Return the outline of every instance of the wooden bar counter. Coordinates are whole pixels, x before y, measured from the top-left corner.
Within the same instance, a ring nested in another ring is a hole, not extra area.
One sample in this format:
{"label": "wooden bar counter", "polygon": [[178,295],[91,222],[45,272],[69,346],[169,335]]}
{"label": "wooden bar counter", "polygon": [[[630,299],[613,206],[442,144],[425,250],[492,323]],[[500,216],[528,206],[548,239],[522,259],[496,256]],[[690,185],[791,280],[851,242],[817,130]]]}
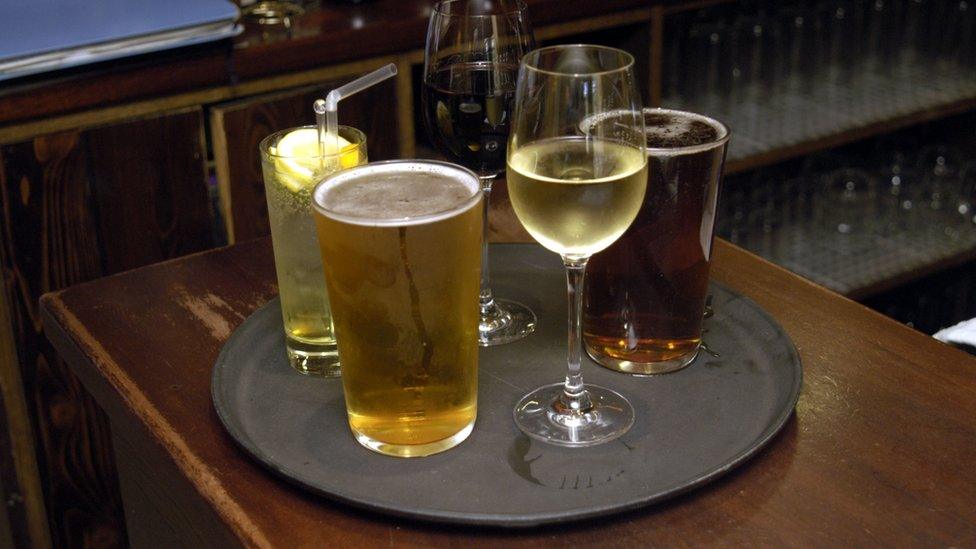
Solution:
{"label": "wooden bar counter", "polygon": [[[972,546],[976,538],[976,359],[800,278],[727,243],[717,241],[713,278],[753,299],[775,317],[793,339],[804,364],[804,384],[795,415],[764,451],[719,481],[667,502],[612,517],[528,530],[449,527],[388,517],[347,507],[306,493],[275,477],[238,449],[219,423],[210,396],[211,369],[225,340],[247,316],[277,293],[270,241],[259,239],[104,278],[43,296],[41,303],[46,334],[110,417],[130,540],[134,546],[255,546],[474,545],[481,546],[594,545],[871,545]],[[495,234],[507,239],[519,237],[506,218],[498,214]]]}

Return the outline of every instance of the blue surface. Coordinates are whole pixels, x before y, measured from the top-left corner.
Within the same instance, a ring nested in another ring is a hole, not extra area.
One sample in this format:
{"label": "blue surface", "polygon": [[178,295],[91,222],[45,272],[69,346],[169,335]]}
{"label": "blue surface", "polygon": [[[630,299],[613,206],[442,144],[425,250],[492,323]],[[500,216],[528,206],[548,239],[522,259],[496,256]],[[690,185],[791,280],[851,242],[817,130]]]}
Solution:
{"label": "blue surface", "polygon": [[214,41],[235,35],[243,30],[237,22],[238,8],[227,0],[96,0],[86,3],[79,0],[0,0],[0,81],[96,62]]}
{"label": "blue surface", "polygon": [[0,0],[3,15],[0,19],[0,61],[113,41],[234,19],[237,15],[237,7],[227,0]]}

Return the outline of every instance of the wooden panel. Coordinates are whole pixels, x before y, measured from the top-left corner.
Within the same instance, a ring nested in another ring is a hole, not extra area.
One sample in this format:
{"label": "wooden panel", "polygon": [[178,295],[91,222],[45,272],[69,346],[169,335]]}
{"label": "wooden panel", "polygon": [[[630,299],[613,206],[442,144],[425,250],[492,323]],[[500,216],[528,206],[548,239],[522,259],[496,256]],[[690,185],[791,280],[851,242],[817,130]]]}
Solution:
{"label": "wooden panel", "polygon": [[[36,457],[34,440],[17,353],[6,291],[0,291],[0,395],[2,402],[0,409],[0,496],[7,506],[0,513],[5,517],[9,532],[9,545],[4,545],[5,540],[0,538],[0,547],[49,547],[51,542]],[[4,255],[3,246],[0,246],[0,258]],[[0,170],[0,179],[4,174]]]}
{"label": "wooden panel", "polygon": [[101,107],[110,107],[121,102],[132,101],[233,83],[234,79],[229,62],[232,52],[227,43],[120,59],[112,62],[77,68],[5,82],[0,91],[0,124],[30,121],[34,119]]}
{"label": "wooden panel", "polygon": [[[112,426],[114,447],[118,465],[119,480],[123,495],[129,543],[133,547],[205,547],[209,549],[240,546],[232,533],[220,520],[217,514],[198,497],[192,484],[179,474],[178,469],[171,459],[158,449],[155,442],[135,420],[124,421],[113,415]],[[164,476],[169,482],[158,482]]]}
{"label": "wooden panel", "polygon": [[[211,111],[213,144],[221,195],[221,201],[229,242],[235,242],[269,234],[269,230],[258,146],[263,138],[277,130],[314,123],[312,103],[330,90],[358,75],[351,75],[321,85],[270,95],[265,95],[216,106]],[[358,128],[366,134],[368,154],[371,161],[395,158],[399,156],[398,140],[397,87],[394,81],[390,80],[340,102],[339,123]]]}
{"label": "wooden panel", "polygon": [[52,134],[1,147],[2,161],[0,267],[27,405],[35,436],[36,455],[53,545],[122,546],[126,537],[108,424],[105,416],[43,336],[36,303],[40,294],[109,274],[211,246],[211,228],[203,176],[202,115],[200,109],[88,131]]}
{"label": "wooden panel", "polygon": [[205,147],[202,110],[198,108],[165,116],[94,129],[85,133],[93,180],[94,205],[97,209],[105,273],[114,273],[208,248],[212,241],[211,218],[206,185]]}
{"label": "wooden panel", "polygon": [[98,277],[102,274],[95,221],[90,203],[90,174],[82,134],[75,132],[50,135],[3,148],[4,185],[0,192],[4,204],[2,260],[6,294],[10,307],[24,387],[36,438],[38,461],[53,543],[59,546],[75,539],[117,545],[124,540],[120,501],[114,475],[107,421],[94,401],[85,395],[81,387],[42,334],[36,299],[44,292]]}
{"label": "wooden panel", "polygon": [[[0,547],[14,547],[14,543],[10,520],[8,512],[4,509],[0,511]],[[3,489],[3,477],[0,477],[0,489]],[[26,546],[25,542],[21,542],[22,545]]]}

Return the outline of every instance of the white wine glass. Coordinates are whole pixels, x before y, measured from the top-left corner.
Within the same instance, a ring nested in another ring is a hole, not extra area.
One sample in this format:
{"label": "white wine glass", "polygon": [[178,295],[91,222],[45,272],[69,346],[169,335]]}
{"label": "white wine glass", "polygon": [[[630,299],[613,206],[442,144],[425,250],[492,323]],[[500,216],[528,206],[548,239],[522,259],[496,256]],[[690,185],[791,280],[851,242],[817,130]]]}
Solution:
{"label": "white wine glass", "polygon": [[[625,398],[613,390],[583,383],[581,368],[581,328],[580,319],[585,269],[588,258],[616,241],[632,223],[641,207],[646,187],[647,166],[643,116],[633,73],[634,57],[623,51],[602,46],[570,45],[541,48],[525,55],[520,65],[515,110],[507,154],[509,192],[514,211],[526,230],[544,247],[561,255],[567,274],[569,304],[568,371],[564,382],[544,386],[524,396],[513,413],[518,428],[531,437],[553,444],[572,447],[596,445],[614,439],[626,432],[634,422],[634,410]],[[599,124],[584,133],[580,128],[583,121],[605,113],[614,117],[615,124]]]}

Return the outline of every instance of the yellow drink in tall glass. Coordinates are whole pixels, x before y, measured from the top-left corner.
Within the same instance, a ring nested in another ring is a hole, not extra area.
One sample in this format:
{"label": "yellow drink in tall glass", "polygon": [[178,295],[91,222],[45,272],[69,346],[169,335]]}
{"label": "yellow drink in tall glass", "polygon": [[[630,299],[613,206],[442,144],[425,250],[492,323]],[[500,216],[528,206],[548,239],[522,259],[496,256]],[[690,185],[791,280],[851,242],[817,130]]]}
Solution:
{"label": "yellow drink in tall glass", "polygon": [[331,313],[311,207],[312,193],[317,182],[337,171],[367,162],[366,138],[359,130],[341,125],[339,147],[327,142],[326,155],[320,155],[316,128],[310,126],[279,131],[267,137],[260,145],[263,172],[289,363],[297,370],[305,374],[333,377],[340,373]]}

